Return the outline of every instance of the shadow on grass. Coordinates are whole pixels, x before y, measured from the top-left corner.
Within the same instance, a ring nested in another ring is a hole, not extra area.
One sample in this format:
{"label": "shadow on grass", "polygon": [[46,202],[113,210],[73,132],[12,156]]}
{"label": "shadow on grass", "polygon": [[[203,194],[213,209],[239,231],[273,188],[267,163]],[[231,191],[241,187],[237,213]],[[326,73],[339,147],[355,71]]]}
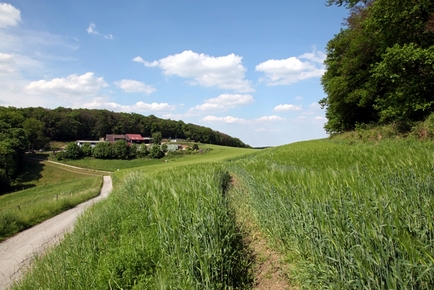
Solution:
{"label": "shadow on grass", "polygon": [[27,159],[24,162],[23,166],[20,171],[18,177],[14,181],[9,188],[5,190],[0,192],[0,195],[2,195],[31,188],[35,187],[34,181],[38,180],[43,177],[41,173],[45,165],[41,163],[42,159],[40,161],[32,159],[33,160]]}

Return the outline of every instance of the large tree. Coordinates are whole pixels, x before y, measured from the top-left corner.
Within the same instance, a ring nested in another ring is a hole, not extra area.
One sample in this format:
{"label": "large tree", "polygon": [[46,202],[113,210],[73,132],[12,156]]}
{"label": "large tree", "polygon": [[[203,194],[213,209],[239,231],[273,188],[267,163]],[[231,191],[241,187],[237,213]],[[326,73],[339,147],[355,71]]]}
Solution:
{"label": "large tree", "polygon": [[326,110],[327,123],[324,128],[330,133],[339,132],[352,129],[359,123],[382,123],[394,121],[409,121],[420,120],[433,111],[433,92],[432,77],[434,73],[432,62],[434,39],[434,2],[430,0],[411,1],[406,0],[336,1],[328,0],[328,4],[344,5],[351,8],[346,25],[327,45],[327,58],[325,62],[327,71],[322,78],[322,83],[327,96],[319,102]]}

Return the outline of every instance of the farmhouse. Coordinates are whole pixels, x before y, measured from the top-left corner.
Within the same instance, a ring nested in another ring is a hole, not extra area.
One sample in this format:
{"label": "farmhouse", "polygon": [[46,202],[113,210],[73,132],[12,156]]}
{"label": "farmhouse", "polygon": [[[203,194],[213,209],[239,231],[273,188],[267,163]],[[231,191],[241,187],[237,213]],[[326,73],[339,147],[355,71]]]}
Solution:
{"label": "farmhouse", "polygon": [[127,134],[123,135],[117,134],[107,134],[105,140],[108,142],[113,143],[118,140],[124,140],[129,144],[147,144],[151,143],[151,138],[147,137],[143,137],[139,134]]}

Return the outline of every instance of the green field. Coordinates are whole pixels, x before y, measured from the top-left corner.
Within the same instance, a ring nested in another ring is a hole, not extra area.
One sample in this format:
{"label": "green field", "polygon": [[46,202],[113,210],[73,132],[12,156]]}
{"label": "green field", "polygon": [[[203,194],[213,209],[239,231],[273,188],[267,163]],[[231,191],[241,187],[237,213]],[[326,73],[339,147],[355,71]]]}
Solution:
{"label": "green field", "polygon": [[87,173],[57,165],[52,164],[45,161],[38,162],[30,161],[26,165],[20,178],[17,180],[13,189],[23,189],[18,191],[8,193],[0,196],[0,241],[30,227],[39,223],[98,195],[102,184],[102,179],[100,174],[98,175]]}
{"label": "green field", "polygon": [[242,215],[244,221],[257,226],[258,230],[292,267],[288,274],[291,284],[302,289],[434,289],[434,283],[434,186],[432,172],[434,165],[434,147],[431,143],[413,142],[400,140],[351,145],[324,140],[316,140],[257,151],[232,151],[225,156],[225,147],[217,148],[201,159],[188,159],[116,171],[113,175],[116,188],[108,199],[97,204],[81,218],[73,233],[67,236],[62,244],[40,259],[16,289],[99,289],[103,288],[144,289],[252,289],[254,284],[253,259],[246,244],[242,241],[245,227],[238,218]]}

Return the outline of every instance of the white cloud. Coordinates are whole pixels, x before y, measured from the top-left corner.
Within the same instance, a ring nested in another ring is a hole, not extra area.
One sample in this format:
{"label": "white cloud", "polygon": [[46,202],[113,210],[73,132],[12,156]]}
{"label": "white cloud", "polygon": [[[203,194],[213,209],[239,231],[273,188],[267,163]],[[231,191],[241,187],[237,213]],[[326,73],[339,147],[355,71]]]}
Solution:
{"label": "white cloud", "polygon": [[213,115],[208,115],[202,119],[203,121],[214,122],[220,122],[234,124],[234,123],[243,124],[250,123],[248,124],[261,123],[265,123],[277,121],[285,121],[285,119],[278,116],[273,115],[271,116],[264,116],[256,119],[248,120],[240,118],[229,116],[223,117],[211,116]]}
{"label": "white cloud", "polygon": [[[257,65],[255,71],[264,72],[266,76],[259,80],[266,82],[269,86],[280,85],[289,85],[305,79],[322,76],[325,71],[325,69],[322,63],[325,58],[324,53],[315,50],[311,53],[306,53],[298,57],[292,57],[285,59],[276,60],[274,59],[268,60]],[[302,59],[306,59],[306,61],[302,61]]]}
{"label": "white cloud", "polygon": [[280,104],[273,109],[275,111],[298,111],[302,110],[302,106],[298,106],[291,104]]}
{"label": "white cloud", "polygon": [[253,96],[246,94],[222,94],[217,97],[205,100],[203,104],[195,106],[188,111],[191,113],[197,111],[228,111],[226,110],[246,105],[253,103]]}
{"label": "white cloud", "polygon": [[156,90],[153,86],[134,80],[124,79],[119,81],[115,81],[114,84],[123,90],[128,93],[143,93],[147,95],[148,95],[156,91]]}
{"label": "white cloud", "polygon": [[86,30],[88,34],[102,35],[104,38],[109,39],[113,39],[113,35],[111,34],[100,34],[96,29],[96,24],[92,22],[91,22],[89,26]]}
{"label": "white cloud", "polygon": [[132,60],[132,61],[141,63],[145,65],[147,67],[154,67],[158,66],[159,62],[158,61],[148,62],[144,60],[143,59],[142,57],[138,56],[136,57]]}
{"label": "white cloud", "polygon": [[198,85],[206,87],[215,87],[241,92],[250,92],[254,91],[249,81],[245,79],[246,68],[241,64],[242,57],[232,54],[225,56],[215,57],[203,54],[199,54],[189,50],[178,54],[168,56],[157,61],[149,62],[144,60],[139,56],[132,60],[141,63],[148,67],[158,67],[163,70],[163,73],[168,76],[174,75],[185,78],[191,79],[190,85]]}
{"label": "white cloud", "polygon": [[285,119],[275,115],[271,115],[273,116],[264,116],[254,120],[254,121],[259,122],[268,122],[281,121],[285,121]]}
{"label": "white cloud", "polygon": [[97,30],[96,32],[96,27],[95,23],[90,23],[89,27],[86,30],[88,34],[98,34]]}
{"label": "white cloud", "polygon": [[175,107],[170,105],[167,103],[147,103],[140,101],[132,105],[122,105],[114,102],[110,102],[103,98],[99,97],[93,99],[92,102],[82,104],[80,107],[90,108],[95,109],[107,109],[122,112],[152,112],[171,111],[175,109]]}
{"label": "white cloud", "polygon": [[9,75],[15,72],[15,67],[14,62],[13,55],[9,54],[0,53],[0,75]]}
{"label": "white cloud", "polygon": [[45,80],[34,81],[29,84],[25,86],[24,91],[29,94],[35,94],[44,95],[65,97],[76,96],[93,96],[97,94],[102,87],[107,87],[108,85],[102,77],[95,77],[93,72],[88,72],[82,75],[72,74],[65,78],[55,78],[49,81]]}
{"label": "white cloud", "polygon": [[0,27],[4,27],[15,26],[20,22],[21,22],[20,10],[19,10],[10,4],[6,3],[0,3]]}
{"label": "white cloud", "polygon": [[233,117],[232,116],[220,117],[219,117],[208,115],[202,119],[203,121],[214,122],[220,122],[232,124],[235,123],[245,123],[246,121],[245,119]]}

